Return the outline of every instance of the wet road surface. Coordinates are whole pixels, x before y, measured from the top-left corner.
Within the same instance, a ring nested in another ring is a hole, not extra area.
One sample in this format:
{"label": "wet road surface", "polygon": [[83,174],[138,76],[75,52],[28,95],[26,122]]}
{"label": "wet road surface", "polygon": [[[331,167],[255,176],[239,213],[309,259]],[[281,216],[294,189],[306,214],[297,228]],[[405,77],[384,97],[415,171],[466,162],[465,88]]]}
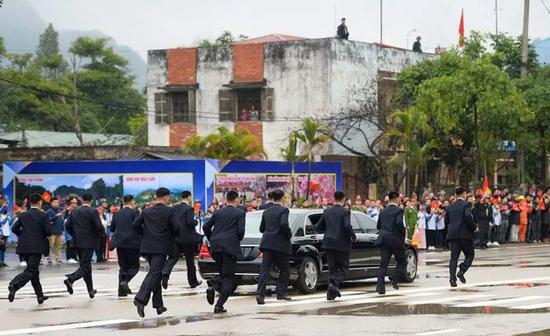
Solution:
{"label": "wet road surface", "polygon": [[[117,267],[115,262],[94,265],[94,283],[98,293],[95,299],[89,299],[83,282],[76,282],[74,295],[68,295],[63,284],[64,274],[72,272],[78,265],[41,265],[41,278],[45,293],[51,299],[38,306],[30,284],[19,291],[13,304],[7,301],[7,283],[20,270],[12,254],[9,259],[11,268],[0,270],[0,336],[37,334],[54,335],[96,335],[100,333],[127,335],[382,335],[550,335],[550,245],[537,244],[524,246],[512,245],[476,252],[476,261],[467,276],[468,282],[452,290],[448,284],[448,251],[421,252],[419,259],[419,273],[415,283],[402,285],[400,291],[395,291],[388,284],[386,296],[376,295],[374,280],[347,283],[342,290],[342,297],[327,303],[323,289],[314,294],[304,295],[291,291],[294,301],[282,302],[268,296],[265,307],[256,305],[253,286],[241,286],[226,305],[228,313],[215,316],[205,299],[205,285],[192,290],[187,286],[183,260],[179,263],[171,278],[170,288],[165,292],[166,313],[159,317],[151,307],[146,307],[146,319],[139,319],[132,301],[134,297],[120,298],[116,297]],[[130,285],[135,293],[145,274],[145,264]]]}

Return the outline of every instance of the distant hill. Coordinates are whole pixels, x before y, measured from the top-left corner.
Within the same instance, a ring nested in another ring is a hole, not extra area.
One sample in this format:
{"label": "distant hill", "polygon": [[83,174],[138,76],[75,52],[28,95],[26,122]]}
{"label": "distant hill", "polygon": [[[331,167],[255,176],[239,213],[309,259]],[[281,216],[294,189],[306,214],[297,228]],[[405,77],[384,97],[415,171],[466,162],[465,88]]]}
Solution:
{"label": "distant hill", "polygon": [[[40,17],[38,12],[27,2],[22,0],[4,2],[4,6],[0,8],[0,35],[5,39],[6,49],[12,52],[34,52],[38,44],[40,34],[44,31],[48,24]],[[125,57],[128,61],[128,71],[136,77],[135,87],[140,90],[144,88],[146,79],[146,65],[144,61],[137,52],[126,46],[116,44],[115,40],[111,40],[112,46],[117,53]],[[101,37],[110,37],[98,30],[88,31],[64,30],[58,30],[54,21],[54,27],[59,33],[59,37],[60,49],[65,56],[69,47],[73,40],[80,36]]]}
{"label": "distant hill", "polygon": [[550,65],[550,38],[545,38],[547,39],[539,40],[534,42],[535,48],[539,56],[538,58],[540,63],[545,63]]}

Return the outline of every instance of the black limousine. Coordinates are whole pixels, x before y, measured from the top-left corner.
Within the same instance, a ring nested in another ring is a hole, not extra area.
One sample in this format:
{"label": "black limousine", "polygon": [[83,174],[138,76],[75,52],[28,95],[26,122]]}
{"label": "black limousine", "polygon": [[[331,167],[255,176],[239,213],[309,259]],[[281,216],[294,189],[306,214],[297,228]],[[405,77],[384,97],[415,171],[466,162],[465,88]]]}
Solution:
{"label": "black limousine", "polygon": [[[291,240],[293,253],[290,259],[290,284],[305,294],[315,292],[320,284],[326,284],[328,279],[328,266],[326,255],[321,246],[323,234],[315,231],[313,225],[322,216],[323,209],[290,209],[289,221],[293,236]],[[374,245],[378,235],[375,222],[365,214],[358,211],[352,211],[351,224],[356,234],[357,238],[350,255],[350,265],[346,280],[356,280],[377,277],[380,260],[380,250]],[[262,261],[262,254],[259,248],[262,235],[259,230],[262,215],[262,211],[247,212],[245,236],[241,243],[243,258],[238,261],[236,269],[236,285],[249,285],[256,284]],[[206,242],[200,250],[198,263],[201,276],[207,280],[211,280],[216,273],[215,263],[210,253]],[[413,282],[417,272],[417,250],[407,242],[406,247],[407,272],[405,282]],[[270,273],[269,284],[275,284],[278,277],[278,271],[275,267]],[[389,269],[390,273],[395,267],[395,261],[393,258]]]}

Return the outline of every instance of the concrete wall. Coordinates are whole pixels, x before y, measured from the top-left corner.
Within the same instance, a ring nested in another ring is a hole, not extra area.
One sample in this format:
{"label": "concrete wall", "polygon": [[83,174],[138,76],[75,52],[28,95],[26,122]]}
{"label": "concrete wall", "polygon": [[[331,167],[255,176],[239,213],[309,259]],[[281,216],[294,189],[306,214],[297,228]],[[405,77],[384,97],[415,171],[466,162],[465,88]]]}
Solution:
{"label": "concrete wall", "polygon": [[148,124],[148,144],[151,146],[169,146],[170,127],[166,124],[155,124],[155,117],[154,113],[155,109],[154,94],[162,91],[157,88],[167,85],[167,50],[152,50],[148,52],[147,90],[147,102]]}

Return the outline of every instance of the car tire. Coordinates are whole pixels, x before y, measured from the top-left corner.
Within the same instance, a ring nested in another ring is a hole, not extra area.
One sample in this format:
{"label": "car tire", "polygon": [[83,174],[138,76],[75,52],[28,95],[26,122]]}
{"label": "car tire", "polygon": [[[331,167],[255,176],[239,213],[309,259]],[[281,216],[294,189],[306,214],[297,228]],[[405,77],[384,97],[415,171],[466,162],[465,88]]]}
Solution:
{"label": "car tire", "polygon": [[317,262],[313,258],[309,257],[305,257],[302,262],[299,270],[298,279],[296,280],[295,287],[300,291],[305,294],[312,293],[316,291],[319,284],[319,267]]}
{"label": "car tire", "polygon": [[407,249],[405,252],[406,264],[406,273],[405,275],[404,282],[411,283],[415,280],[417,273],[418,267],[417,256],[415,252],[411,249]]}

